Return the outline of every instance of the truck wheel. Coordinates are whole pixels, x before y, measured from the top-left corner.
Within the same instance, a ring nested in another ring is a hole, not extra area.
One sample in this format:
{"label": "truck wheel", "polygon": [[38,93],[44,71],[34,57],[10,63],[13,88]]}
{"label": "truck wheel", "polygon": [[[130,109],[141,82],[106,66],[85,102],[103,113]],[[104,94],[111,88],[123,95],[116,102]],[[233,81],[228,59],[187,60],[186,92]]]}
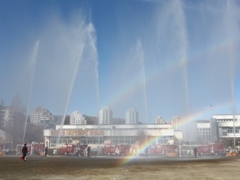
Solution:
{"label": "truck wheel", "polygon": [[218,152],[215,152],[214,155],[217,156],[218,154]]}
{"label": "truck wheel", "polygon": [[64,155],[67,155],[67,152],[65,152]]}

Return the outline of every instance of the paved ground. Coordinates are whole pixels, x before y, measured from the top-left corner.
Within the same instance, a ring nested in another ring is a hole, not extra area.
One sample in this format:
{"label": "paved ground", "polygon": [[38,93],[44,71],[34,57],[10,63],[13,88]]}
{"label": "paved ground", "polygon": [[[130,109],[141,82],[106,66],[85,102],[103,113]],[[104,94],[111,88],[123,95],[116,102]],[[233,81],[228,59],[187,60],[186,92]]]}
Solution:
{"label": "paved ground", "polygon": [[28,179],[41,180],[46,179],[55,180],[62,179],[66,180],[70,179],[77,180],[86,180],[90,179],[99,180],[123,180],[127,179],[130,180],[134,179],[138,180],[173,179],[180,180],[185,179],[189,179],[193,180],[198,179],[216,179],[231,180],[240,179],[240,157],[215,157],[181,158],[144,157],[136,157],[132,159],[128,157],[93,157],[89,158],[85,157],[61,156],[46,157],[36,156],[28,156],[26,162],[20,160],[18,156],[2,156],[0,159],[0,180]]}

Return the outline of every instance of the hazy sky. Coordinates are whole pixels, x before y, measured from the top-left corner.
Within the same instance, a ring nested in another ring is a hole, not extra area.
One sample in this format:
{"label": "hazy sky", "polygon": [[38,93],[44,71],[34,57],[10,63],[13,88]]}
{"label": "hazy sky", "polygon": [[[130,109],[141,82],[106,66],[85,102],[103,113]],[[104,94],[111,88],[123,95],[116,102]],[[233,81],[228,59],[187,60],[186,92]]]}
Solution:
{"label": "hazy sky", "polygon": [[239,113],[240,103],[240,58],[239,54],[240,36],[240,1],[198,0],[185,0],[181,1],[161,0],[89,0],[85,1],[75,0],[0,0],[0,96],[4,101],[6,105],[10,105],[13,97],[19,94],[29,113],[38,106],[46,108],[55,115],[70,113],[77,109],[84,114],[96,116],[102,107],[109,106],[113,111],[113,116],[125,118],[125,112],[132,107],[139,111],[139,121],[152,123],[155,117],[160,116],[167,120],[174,116],[188,116],[192,119],[210,119],[212,114],[229,114],[233,112]]}

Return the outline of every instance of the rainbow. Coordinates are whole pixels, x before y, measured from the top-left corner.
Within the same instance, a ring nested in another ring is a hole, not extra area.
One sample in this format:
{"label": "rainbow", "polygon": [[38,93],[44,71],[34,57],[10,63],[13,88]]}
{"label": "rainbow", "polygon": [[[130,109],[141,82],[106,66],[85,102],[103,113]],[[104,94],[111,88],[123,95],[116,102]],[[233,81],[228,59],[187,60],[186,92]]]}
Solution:
{"label": "rainbow", "polygon": [[[217,42],[217,41],[204,48],[194,52],[194,53],[189,54],[188,59],[192,62],[198,59],[214,54],[218,52],[225,52],[230,50],[234,45],[234,40],[228,38],[222,41]],[[109,98],[107,102],[110,106],[114,106],[120,103],[125,99],[122,97],[130,96],[136,92],[138,87],[144,86],[143,81],[143,80],[140,75],[140,77],[133,79],[127,83],[114,94],[110,97]],[[174,61],[172,60],[167,61],[167,63],[163,66],[158,69],[154,68],[151,72],[147,74],[146,81],[147,79],[148,84],[155,83],[159,78],[160,77],[167,73],[170,73],[178,71],[181,66],[181,63],[180,63],[182,59],[178,59]],[[173,128],[181,127],[188,123],[197,119],[201,119],[204,115],[209,114],[210,116],[214,113],[210,111],[210,104],[209,107],[205,107],[200,111],[196,112],[181,118],[179,123],[178,123],[177,127]],[[143,150],[148,147],[155,142],[160,139],[163,138],[163,134],[162,136],[159,136],[152,138],[141,146],[141,150]],[[217,105],[213,104],[214,111],[216,111],[222,109],[232,106],[230,102],[224,102],[221,104]],[[134,159],[138,157],[138,155],[131,155],[124,158],[119,162],[121,166],[130,162]]]}
{"label": "rainbow", "polygon": [[[178,129],[178,128],[183,126],[188,123],[197,119],[199,119],[207,112],[209,112],[209,107],[207,108],[205,108],[201,111],[197,112],[185,117],[181,118],[180,121],[177,126],[173,127],[174,129]],[[148,147],[156,142],[160,139],[164,137],[164,135],[162,135],[160,136],[153,137],[148,139],[150,140],[144,142],[140,148],[140,152],[144,151],[144,149],[148,148]],[[120,165],[124,165],[139,157],[139,155],[137,154],[134,154],[127,156],[124,158],[120,159],[119,164]],[[217,106],[214,106],[215,109],[223,108],[224,107],[231,104],[230,102],[226,102],[226,103],[221,104]]]}
{"label": "rainbow", "polygon": [[[109,97],[105,104],[111,107],[115,107],[116,105],[121,103],[124,99],[123,97],[131,96],[133,94],[138,90],[138,88],[144,85],[143,79],[140,75],[139,77],[135,77],[135,79],[133,79],[120,88],[115,93],[110,96]],[[195,61],[197,59],[204,58],[204,57],[218,52],[222,52],[227,51],[234,45],[234,41],[233,40],[228,38],[222,41],[217,42],[213,43],[206,47],[192,53],[187,57],[190,61],[189,62]],[[158,78],[164,76],[164,74],[168,73],[172,73],[178,71],[181,66],[181,62],[182,58],[178,58],[180,59],[173,60],[169,59],[165,65],[159,68],[155,68],[150,71],[151,72],[145,75],[147,75],[146,80],[147,84],[151,84],[157,82]]]}

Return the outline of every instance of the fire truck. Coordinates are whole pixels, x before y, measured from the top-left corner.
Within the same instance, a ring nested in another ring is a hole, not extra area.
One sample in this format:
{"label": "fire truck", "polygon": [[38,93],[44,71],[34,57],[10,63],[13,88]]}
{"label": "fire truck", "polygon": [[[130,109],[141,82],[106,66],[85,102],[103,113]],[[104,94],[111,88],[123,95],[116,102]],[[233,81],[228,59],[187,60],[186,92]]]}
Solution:
{"label": "fire truck", "polygon": [[[17,151],[16,152],[17,155],[21,155],[22,153],[22,148],[24,145],[22,144],[18,144],[16,148]],[[26,146],[27,146],[28,151],[27,155],[31,155],[32,144],[31,146],[31,144],[27,144]]]}
{"label": "fire truck", "polygon": [[35,155],[39,155],[44,152],[45,146],[45,144],[43,143],[32,143],[31,150],[31,154]]}
{"label": "fire truck", "polygon": [[225,154],[225,152],[224,145],[221,143],[209,143],[211,144],[206,144],[198,145],[197,150],[198,155],[214,155]]}
{"label": "fire truck", "polygon": [[85,152],[88,146],[87,144],[77,144],[77,146],[74,150],[74,151],[73,155],[80,156],[84,156],[85,154]]}
{"label": "fire truck", "polygon": [[194,156],[194,148],[198,145],[184,145],[182,146],[181,147],[181,155],[184,156]]}
{"label": "fire truck", "polygon": [[121,145],[117,145],[116,154],[117,155],[126,155],[130,154],[131,145],[129,144],[119,144]]}
{"label": "fire truck", "polygon": [[152,155],[164,155],[164,145],[158,144],[154,144],[156,145],[152,145],[149,150],[149,154]]}
{"label": "fire truck", "polygon": [[67,155],[74,154],[76,151],[77,146],[74,144],[63,144],[62,147],[57,150],[58,154],[61,155]]}
{"label": "fire truck", "polygon": [[0,144],[0,150],[1,152],[4,148],[4,144]]}
{"label": "fire truck", "polygon": [[177,145],[168,145],[154,144],[156,145],[152,145],[149,150],[149,154],[152,155],[160,155],[165,156],[167,153],[176,152],[178,149]]}
{"label": "fire truck", "polygon": [[115,144],[105,144],[103,148],[103,153],[102,151],[103,155],[115,155],[116,153],[117,145]]}
{"label": "fire truck", "polygon": [[[28,155],[40,155],[43,151],[44,153],[45,144],[43,143],[38,143],[34,142],[31,144],[27,144],[28,151]],[[18,144],[16,148],[17,152],[16,153],[17,155],[22,154],[22,149],[23,145],[22,144]]]}
{"label": "fire truck", "polygon": [[102,150],[103,155],[126,155],[130,154],[131,145],[127,144],[118,144],[120,145],[114,144],[105,144],[103,148],[103,152]]}

